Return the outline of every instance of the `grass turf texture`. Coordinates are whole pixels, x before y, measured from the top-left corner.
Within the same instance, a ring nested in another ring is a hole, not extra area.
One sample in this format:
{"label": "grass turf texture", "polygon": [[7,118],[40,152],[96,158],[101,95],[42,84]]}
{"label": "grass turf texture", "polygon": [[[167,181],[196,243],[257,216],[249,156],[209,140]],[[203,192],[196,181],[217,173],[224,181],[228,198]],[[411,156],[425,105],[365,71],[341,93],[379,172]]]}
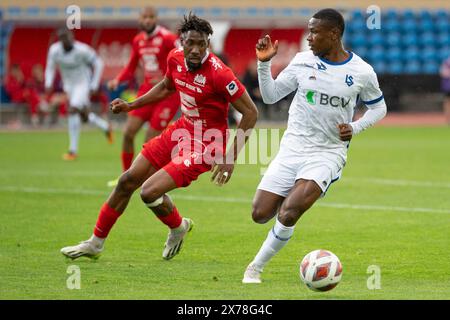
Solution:
{"label": "grass turf texture", "polygon": [[[301,218],[290,242],[266,267],[261,285],[243,285],[241,281],[244,269],[256,253],[274,222],[259,226],[251,220],[251,201],[260,177],[260,167],[256,165],[238,165],[229,184],[220,189],[209,182],[210,174],[206,173],[189,187],[171,193],[180,213],[195,220],[195,227],[179,255],[170,261],[164,261],[161,256],[167,230],[141,202],[138,191],[132,198],[127,210],[112,230],[103,255],[96,261],[83,258],[73,261],[59,254],[60,247],[77,243],[90,237],[100,207],[110,193],[105,183],[120,173],[120,136],[112,147],[107,145],[103,135],[94,131],[86,131],[81,134],[80,158],[74,162],[65,162],[60,159],[67,145],[67,134],[63,132],[0,133],[0,299],[450,299],[449,255],[450,239],[450,131],[446,128],[387,128],[379,127],[360,134],[351,142],[348,161],[341,180],[331,187],[326,197],[322,199]],[[299,281],[298,264],[306,253],[319,248],[331,250],[339,257],[343,265],[343,280],[334,290],[324,293],[312,292]],[[81,290],[69,290],[65,284],[69,276],[67,270],[73,264],[81,269]],[[369,290],[367,268],[372,265],[380,266],[381,274],[381,290]],[[141,134],[135,144],[140,149]]]}

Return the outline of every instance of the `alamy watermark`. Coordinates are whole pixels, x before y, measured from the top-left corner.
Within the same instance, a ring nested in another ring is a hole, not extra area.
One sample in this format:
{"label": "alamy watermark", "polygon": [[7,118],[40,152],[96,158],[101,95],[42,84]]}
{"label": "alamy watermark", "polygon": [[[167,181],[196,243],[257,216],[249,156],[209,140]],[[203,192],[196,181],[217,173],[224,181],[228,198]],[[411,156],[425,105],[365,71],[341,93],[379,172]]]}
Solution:
{"label": "alamy watermark", "polygon": [[70,275],[69,276],[66,281],[66,287],[70,290],[79,289],[77,290],[81,289],[81,271],[78,265],[69,265],[66,271],[66,273]]}
{"label": "alamy watermark", "polygon": [[371,274],[370,275],[367,280],[367,288],[370,290],[376,290],[381,289],[381,268],[377,265],[369,265],[367,269],[367,274]]}
{"label": "alamy watermark", "polygon": [[366,10],[367,16],[368,14],[366,21],[366,25],[369,30],[372,30],[377,29],[377,30],[381,29],[381,10],[379,6],[375,5],[370,5]]}
{"label": "alamy watermark", "polygon": [[66,8],[66,15],[68,15],[66,19],[66,23],[67,29],[71,30],[76,29],[81,29],[81,9],[79,6],[75,5],[71,5]]}

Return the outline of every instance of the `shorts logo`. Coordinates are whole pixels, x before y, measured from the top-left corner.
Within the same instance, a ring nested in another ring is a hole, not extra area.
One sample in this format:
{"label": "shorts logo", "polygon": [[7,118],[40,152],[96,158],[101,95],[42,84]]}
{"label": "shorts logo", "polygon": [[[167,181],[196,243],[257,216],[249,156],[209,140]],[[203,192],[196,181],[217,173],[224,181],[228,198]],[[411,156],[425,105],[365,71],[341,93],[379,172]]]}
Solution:
{"label": "shorts logo", "polygon": [[327,181],[322,181],[323,186],[326,187],[327,185]]}
{"label": "shorts logo", "polygon": [[235,94],[238,90],[239,89],[235,81],[232,81],[226,86],[227,90],[231,96]]}

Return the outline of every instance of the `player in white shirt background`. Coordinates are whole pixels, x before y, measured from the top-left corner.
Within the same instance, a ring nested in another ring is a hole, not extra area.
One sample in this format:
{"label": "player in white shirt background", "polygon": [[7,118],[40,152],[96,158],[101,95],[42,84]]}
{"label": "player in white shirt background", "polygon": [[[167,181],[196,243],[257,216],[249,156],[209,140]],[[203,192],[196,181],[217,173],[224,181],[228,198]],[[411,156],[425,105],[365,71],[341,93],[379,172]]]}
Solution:
{"label": "player in white shirt background", "polygon": [[[265,223],[276,216],[275,225],[269,232],[259,251],[244,273],[243,283],[260,283],[263,269],[273,256],[283,248],[292,236],[298,219],[325,193],[333,182],[339,179],[346,162],[348,146],[352,137],[374,124],[385,116],[387,108],[373,68],[354,53],[344,49],[342,41],[345,25],[342,15],[334,9],[323,9],[314,14],[308,24],[309,33],[307,38],[311,51],[299,52],[290,63],[279,75],[276,80],[272,79],[270,60],[276,55],[278,48],[278,41],[272,42],[269,36],[260,39],[256,46],[259,84],[264,103],[273,104],[296,90],[296,93],[289,110],[288,126],[282,138],[279,152],[269,166],[258,187],[253,200],[252,219],[258,223]],[[359,98],[369,108],[358,121],[353,121],[354,108]]]}
{"label": "player in white shirt background", "polygon": [[50,46],[48,53],[45,74],[45,86],[47,93],[51,92],[57,67],[59,69],[62,79],[64,92],[67,94],[69,102],[68,119],[69,145],[69,152],[63,155],[63,159],[68,160],[76,160],[78,153],[79,138],[81,127],[81,122],[89,122],[102,129],[110,143],[112,143],[112,125],[90,110],[90,95],[98,91],[104,64],[98,56],[93,48],[86,44],[75,40],[73,33],[69,30],[63,28],[58,30],[58,41]]}

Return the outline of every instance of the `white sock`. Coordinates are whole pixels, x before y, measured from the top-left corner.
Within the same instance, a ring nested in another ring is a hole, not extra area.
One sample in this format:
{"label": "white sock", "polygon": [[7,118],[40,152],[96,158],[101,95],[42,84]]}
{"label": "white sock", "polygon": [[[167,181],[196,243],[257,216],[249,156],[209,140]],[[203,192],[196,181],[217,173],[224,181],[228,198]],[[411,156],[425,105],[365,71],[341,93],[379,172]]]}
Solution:
{"label": "white sock", "polygon": [[262,245],[259,251],[252,262],[258,270],[262,271],[264,267],[274,255],[278,252],[287,244],[288,240],[292,237],[294,230],[295,226],[289,227],[283,225],[276,218],[276,222],[273,228],[270,230],[266,239]]}
{"label": "white sock", "polygon": [[95,125],[103,130],[103,131],[107,131],[109,127],[108,122],[103,119],[94,113],[92,112],[90,112],[88,116],[88,118],[89,122]]}
{"label": "white sock", "polygon": [[90,241],[97,247],[100,248],[102,248],[106,239],[107,238],[100,238],[96,236],[93,234],[89,240]]}
{"label": "white sock", "polygon": [[70,152],[77,153],[78,151],[79,133],[80,135],[81,121],[80,116],[77,114],[69,114],[68,119],[69,142],[70,143],[69,150]]}

